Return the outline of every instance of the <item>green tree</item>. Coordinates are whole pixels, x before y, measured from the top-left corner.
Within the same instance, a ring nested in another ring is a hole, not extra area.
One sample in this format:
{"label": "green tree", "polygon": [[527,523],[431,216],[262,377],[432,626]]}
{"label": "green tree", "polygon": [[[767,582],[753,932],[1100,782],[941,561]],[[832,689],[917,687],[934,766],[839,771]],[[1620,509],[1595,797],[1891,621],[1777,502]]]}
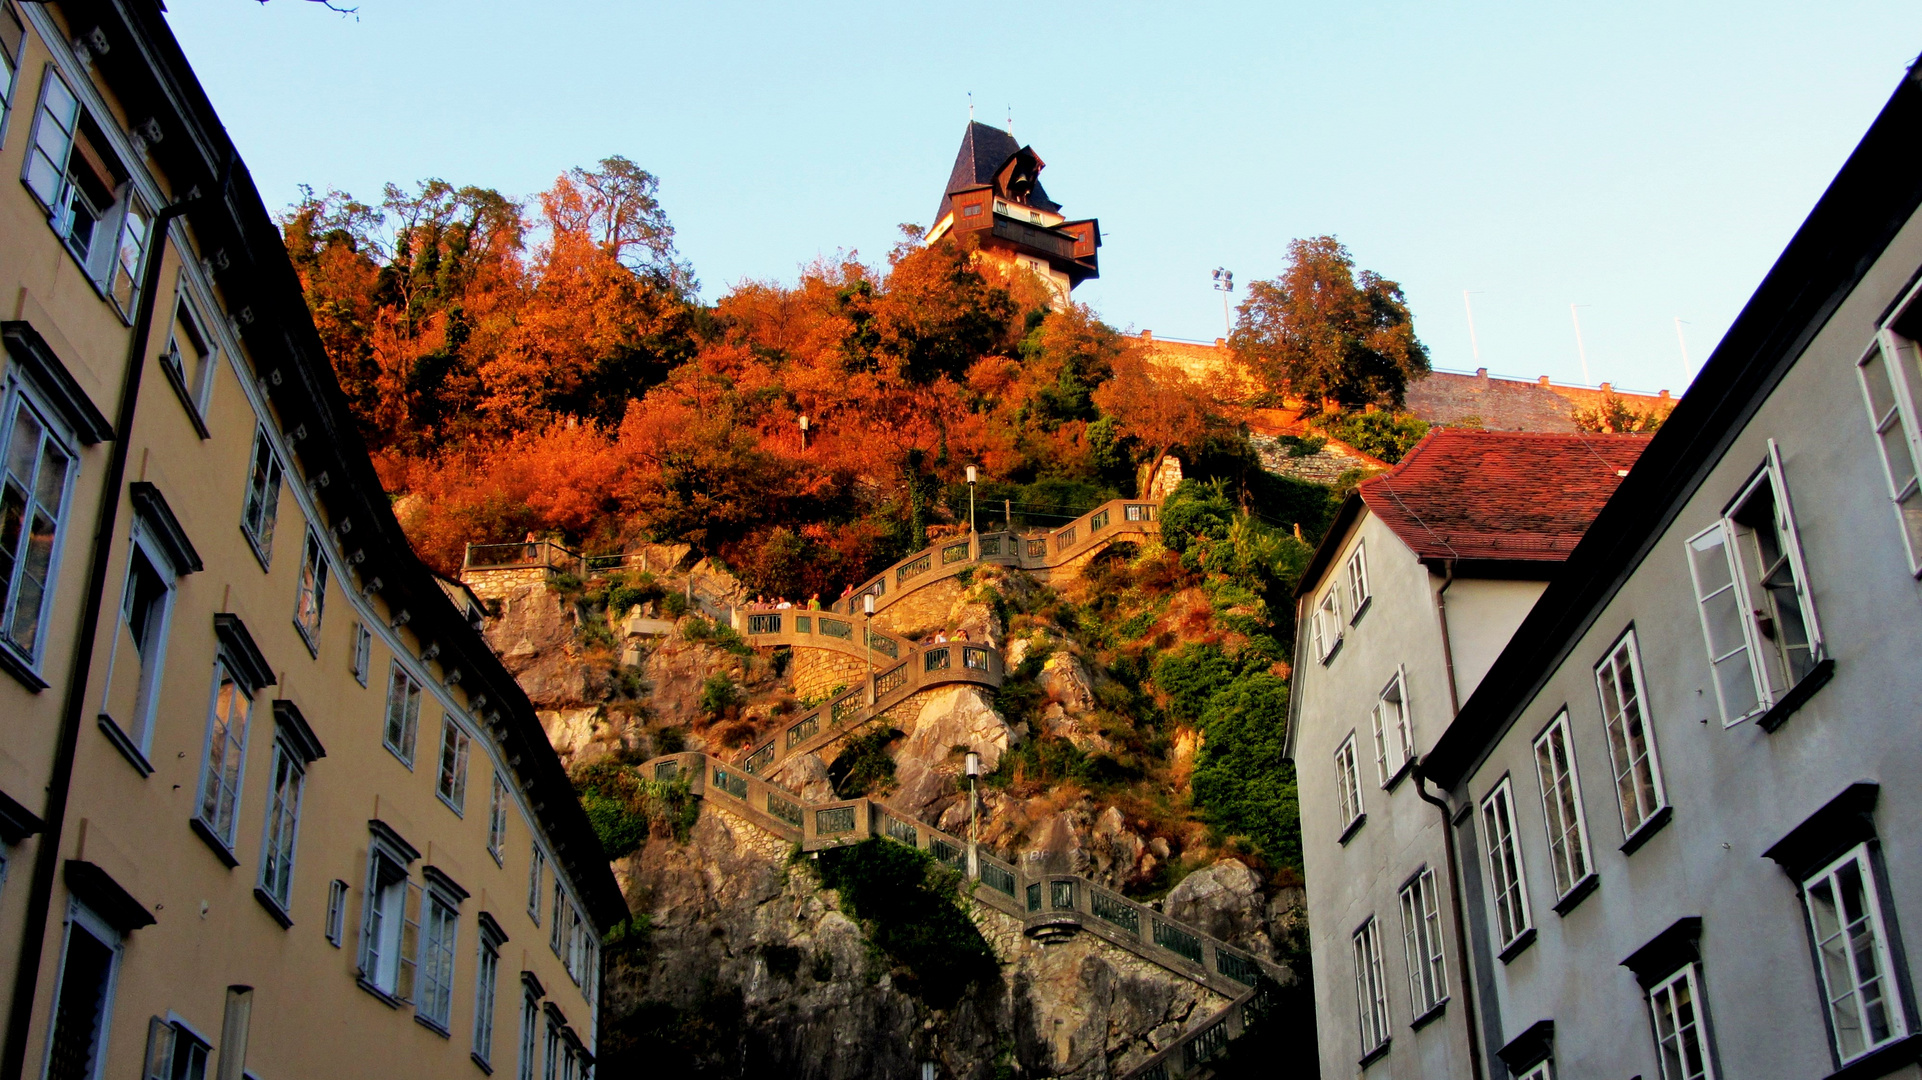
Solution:
{"label": "green tree", "polygon": [[1270,394],[1300,397],[1307,415],[1318,413],[1327,401],[1351,410],[1373,405],[1399,408],[1409,382],[1430,370],[1428,354],[1413,332],[1412,318],[1399,285],[1368,270],[1357,272],[1351,254],[1333,236],[1291,241],[1288,267],[1279,278],[1252,282],[1230,342],[1235,353]]}

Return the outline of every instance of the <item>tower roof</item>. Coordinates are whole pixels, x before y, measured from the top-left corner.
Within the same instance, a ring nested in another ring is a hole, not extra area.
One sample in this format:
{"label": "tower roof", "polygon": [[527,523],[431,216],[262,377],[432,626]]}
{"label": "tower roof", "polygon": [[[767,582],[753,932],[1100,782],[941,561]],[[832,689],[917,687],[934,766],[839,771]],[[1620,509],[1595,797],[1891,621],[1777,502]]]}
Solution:
{"label": "tower roof", "polygon": [[[934,219],[936,224],[951,211],[951,194],[965,189],[995,184],[997,175],[1010,160],[1024,152],[1034,156],[1034,172],[1038,173],[1044,165],[1031,148],[1022,146],[1005,130],[971,120],[966,129],[948,182]],[[1057,213],[1061,206],[1048,198],[1037,179],[1022,204]]]}

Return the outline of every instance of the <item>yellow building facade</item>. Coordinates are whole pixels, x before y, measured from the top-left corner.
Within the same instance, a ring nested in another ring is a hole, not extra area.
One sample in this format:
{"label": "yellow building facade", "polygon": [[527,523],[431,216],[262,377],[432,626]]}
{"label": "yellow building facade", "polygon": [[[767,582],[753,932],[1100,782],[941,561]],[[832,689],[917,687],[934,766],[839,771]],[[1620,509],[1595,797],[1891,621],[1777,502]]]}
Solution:
{"label": "yellow building facade", "polygon": [[601,937],[628,913],[602,852],[528,701],[483,642],[469,596],[446,588],[409,549],[348,413],[273,222],[153,1],[0,3],[0,177],[0,256],[0,923],[0,996],[8,1017],[0,1079],[477,1076],[585,1080],[593,1066]]}

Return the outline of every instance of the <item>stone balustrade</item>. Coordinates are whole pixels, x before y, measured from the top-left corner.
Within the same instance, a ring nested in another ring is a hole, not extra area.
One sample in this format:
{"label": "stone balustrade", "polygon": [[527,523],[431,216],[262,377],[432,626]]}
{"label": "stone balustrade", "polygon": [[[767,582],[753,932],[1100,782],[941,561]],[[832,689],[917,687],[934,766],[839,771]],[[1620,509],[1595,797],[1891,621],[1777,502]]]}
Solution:
{"label": "stone balustrade", "polygon": [[[879,800],[863,798],[811,803],[740,768],[697,751],[655,758],[641,766],[644,775],[663,781],[686,775],[691,792],[810,852],[880,837],[920,850],[965,876],[973,899],[1022,921],[1026,935],[1047,944],[1084,931],[1228,997],[1246,1001],[1260,974],[1287,983],[1293,977],[1284,969],[1078,875],[1025,875],[1014,860],[1004,859],[896,811]],[[1205,1023],[1182,1038],[1196,1053],[1213,1054]],[[1239,1011],[1233,1007],[1216,1018],[1222,1026],[1221,1043],[1239,1030]],[[1159,1074],[1166,1077],[1190,1075],[1187,1070]],[[1165,1062],[1170,1056],[1165,1051],[1149,1063]]]}

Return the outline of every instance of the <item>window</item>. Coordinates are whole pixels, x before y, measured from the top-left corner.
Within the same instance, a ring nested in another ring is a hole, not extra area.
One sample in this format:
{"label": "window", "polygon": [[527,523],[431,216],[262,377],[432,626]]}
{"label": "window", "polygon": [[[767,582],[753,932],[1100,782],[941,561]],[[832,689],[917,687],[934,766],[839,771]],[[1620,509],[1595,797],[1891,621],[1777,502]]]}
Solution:
{"label": "window", "polygon": [[531,989],[524,989],[519,1048],[518,1080],[534,1080],[536,1068],[537,1034],[540,1016],[537,1000]]}
{"label": "window", "polygon": [[584,983],[587,936],[585,919],[579,907],[570,905],[568,912],[568,926],[566,948],[564,957],[566,970],[576,984]]}
{"label": "window", "polygon": [[164,650],[175,577],[165,559],[152,551],[144,541],[143,530],[136,525],[121,608],[121,628],[126,634],[137,668],[131,685],[131,701],[122,702],[110,674],[108,715],[117,714],[131,743],[144,754],[148,750],[152,716],[164,668]]}
{"label": "window", "polygon": [[1550,1060],[1543,1060],[1530,1067],[1519,1076],[1517,1080],[1554,1080],[1555,1075]]}
{"label": "window", "polygon": [[543,876],[546,859],[543,851],[536,842],[532,846],[531,853],[527,904],[527,911],[532,921],[538,926],[541,920],[541,907]]}
{"label": "window", "polygon": [[491,919],[484,916],[481,921],[475,990],[475,1006],[472,1053],[482,1063],[491,1063],[496,996],[500,956],[499,950],[504,941],[498,934],[490,932]]}
{"label": "window", "polygon": [[1779,452],[1771,439],[1769,459],[1716,525],[1689,540],[1690,564],[1724,724],[1736,724],[1772,704],[1815,668],[1823,652],[1781,467]]}
{"label": "window", "polygon": [[1498,940],[1503,951],[1521,943],[1524,934],[1532,929],[1521,860],[1517,844],[1511,784],[1505,776],[1481,805],[1482,824],[1490,871],[1489,885],[1495,907]]}
{"label": "window", "polygon": [[1549,844],[1551,866],[1558,900],[1566,897],[1593,872],[1569,732],[1568,715],[1564,709],[1535,740],[1534,749],[1537,772],[1541,787]]}
{"label": "window", "polygon": [[47,210],[50,224],[88,275],[118,306],[123,315],[132,315],[140,265],[145,253],[149,224],[146,211],[132,190],[128,174],[103,133],[58,73],[48,70],[23,175],[27,185]]}
{"label": "window", "polygon": [[291,906],[291,891],[301,794],[304,782],[305,759],[283,739],[276,739],[273,752],[268,811],[262,847],[259,887],[279,908],[283,916]]}
{"label": "window", "polygon": [[1401,889],[1400,896],[1406,961],[1410,980],[1411,1000],[1415,1016],[1419,1018],[1441,1004],[1448,996],[1446,968],[1438,903],[1436,878],[1432,869],[1424,868]]}
{"label": "window", "polygon": [[255,690],[241,681],[232,662],[223,652],[216,660],[213,696],[206,739],[197,814],[197,820],[209,835],[230,851],[233,846],[242,772]]}
{"label": "window", "polygon": [[1922,573],[1922,484],[1918,483],[1916,461],[1922,450],[1922,427],[1918,426],[1914,394],[1922,379],[1915,336],[1922,333],[1922,305],[1912,301],[1879,335],[1876,343],[1857,365],[1872,426],[1878,444],[1890,492],[1908,552],[1912,572]]}
{"label": "window", "polygon": [[1338,590],[1332,586],[1322,597],[1313,618],[1313,631],[1318,659],[1325,664],[1341,642],[1343,630]]}
{"label": "window", "polygon": [[156,1016],[150,1019],[146,1063],[142,1080],[204,1080],[211,1053],[209,1044],[183,1023]]}
{"label": "window", "polygon": [[414,991],[415,957],[419,933],[420,886],[409,879],[407,860],[377,841],[371,852],[361,935],[359,964],[361,981],[382,995],[400,1001],[410,1000]]}
{"label": "window", "polygon": [[1375,919],[1370,918],[1353,934],[1353,942],[1360,1042],[1364,1058],[1389,1042],[1390,1028],[1378,925]]}
{"label": "window", "polygon": [[120,948],[119,936],[88,910],[74,903],[69,910],[47,1053],[47,1080],[97,1080],[106,1052],[106,1036]]}
{"label": "window", "polygon": [[62,525],[74,455],[60,440],[17,382],[13,383],[5,436],[5,459],[0,476],[0,638],[31,665],[37,665],[44,637],[43,630],[51,597]]}
{"label": "window", "polygon": [[459,917],[457,906],[438,889],[429,889],[424,893],[421,917],[421,947],[419,965],[420,990],[416,1007],[417,1014],[444,1032],[450,1023],[455,951]]}
{"label": "window", "polygon": [[550,915],[550,947],[554,954],[565,962],[566,956],[565,949],[567,941],[565,919],[567,904],[565,890],[559,872],[554,877]]}
{"label": "window", "polygon": [[337,948],[341,947],[344,934],[344,922],[347,897],[349,886],[345,880],[336,879],[330,882],[325,925],[325,936],[328,942]]}
{"label": "window", "polygon": [[1830,1032],[1839,1061],[1844,1065],[1907,1034],[1905,1014],[1895,980],[1879,892],[1866,845],[1860,845],[1804,882],[1802,889],[1816,946],[1827,1006]]}
{"label": "window", "polygon": [[509,794],[505,781],[499,773],[495,772],[493,779],[489,819],[488,850],[498,865],[503,863]]}
{"label": "window", "polygon": [[320,629],[327,584],[328,566],[320,538],[314,531],[308,530],[298,586],[294,621],[311,653],[318,655]]}
{"label": "window", "polygon": [[365,623],[357,622],[355,626],[354,647],[352,662],[352,671],[359,684],[364,687],[368,686],[371,652],[371,633]]}
{"label": "window", "polygon": [[4,134],[6,120],[13,99],[17,73],[24,44],[24,28],[11,3],[0,0],[0,134]]}
{"label": "window", "polygon": [[559,1068],[562,1046],[562,1040],[559,1026],[551,1016],[547,1019],[544,1042],[544,1059],[543,1080],[560,1080]]}
{"label": "window", "polygon": [[1362,820],[1364,813],[1359,782],[1359,775],[1355,747],[1355,735],[1351,732],[1334,754],[1338,800],[1344,836]]}
{"label": "window", "polygon": [[1364,547],[1358,543],[1355,551],[1347,561],[1345,579],[1351,620],[1359,617],[1371,596],[1367,574]]}
{"label": "window", "polygon": [[444,714],[443,719],[443,736],[441,743],[437,791],[441,799],[458,814],[463,812],[471,740],[467,733],[460,727],[451,714]]}
{"label": "window", "polygon": [[242,526],[264,568],[269,564],[282,477],[281,464],[272,447],[265,428],[258,426],[243,511]]}
{"label": "window", "polygon": [[1695,964],[1688,964],[1655,985],[1649,991],[1649,1004],[1659,1063],[1661,1080],[1713,1080],[1715,1074],[1707,1049],[1707,1040],[1701,1021],[1699,987]]}
{"label": "window", "polygon": [[1615,788],[1625,838],[1635,836],[1666,802],[1658,756],[1643,704],[1641,668],[1636,634],[1630,629],[1596,668],[1597,683],[1607,732]]}
{"label": "window", "polygon": [[396,658],[391,664],[384,731],[384,745],[409,767],[413,766],[419,717],[421,706],[421,686],[404,669]]}
{"label": "window", "polygon": [[1381,786],[1388,787],[1392,781],[1398,779],[1414,757],[1409,711],[1406,698],[1404,673],[1399,668],[1382,690],[1372,712],[1375,752]]}
{"label": "window", "polygon": [[186,294],[186,284],[183,278],[178,288],[173,323],[160,358],[161,366],[197,419],[205,413],[207,388],[216,350]]}

